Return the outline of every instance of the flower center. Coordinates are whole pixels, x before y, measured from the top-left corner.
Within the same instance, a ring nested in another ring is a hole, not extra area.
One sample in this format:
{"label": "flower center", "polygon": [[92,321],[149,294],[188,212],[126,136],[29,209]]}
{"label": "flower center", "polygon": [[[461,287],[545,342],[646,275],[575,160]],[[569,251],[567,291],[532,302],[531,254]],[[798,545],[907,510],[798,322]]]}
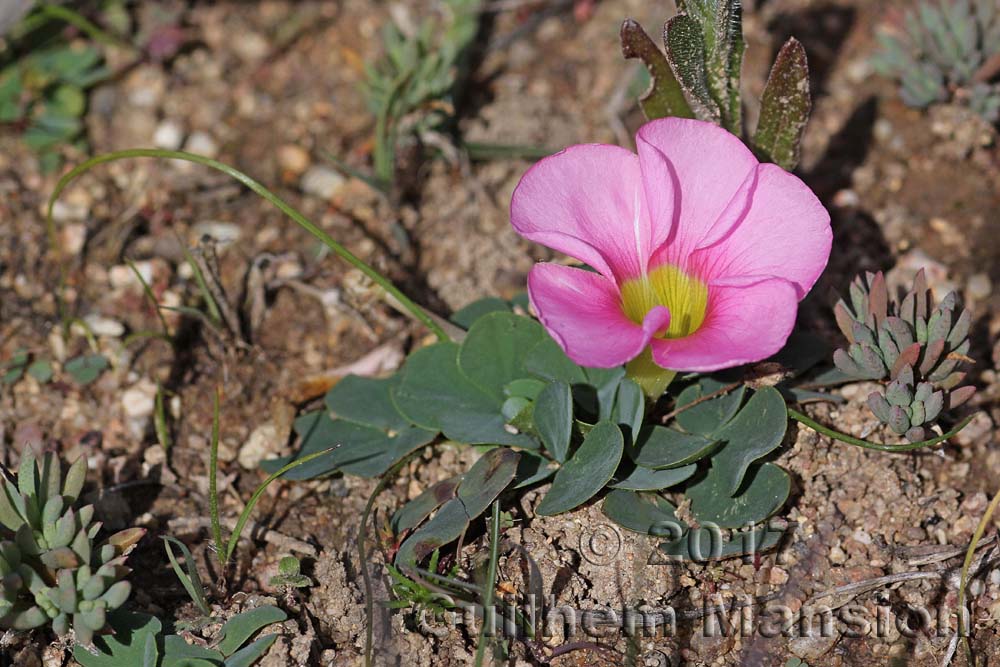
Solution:
{"label": "flower center", "polygon": [[689,275],[674,265],[664,264],[641,277],[624,282],[620,287],[623,311],[628,318],[637,324],[641,324],[645,316],[654,306],[661,305],[670,309],[670,324],[666,331],[660,332],[657,336],[661,338],[681,338],[694,333],[704,321],[708,302],[708,289],[705,283],[693,276]]}

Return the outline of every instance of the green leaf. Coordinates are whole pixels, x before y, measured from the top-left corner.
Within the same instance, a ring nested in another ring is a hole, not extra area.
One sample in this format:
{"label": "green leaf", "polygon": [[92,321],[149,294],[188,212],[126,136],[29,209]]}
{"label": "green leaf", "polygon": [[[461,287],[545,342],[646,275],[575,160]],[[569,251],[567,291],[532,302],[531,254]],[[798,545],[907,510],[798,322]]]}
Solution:
{"label": "green leaf", "polygon": [[537,321],[507,312],[496,312],[484,316],[475,322],[462,344],[458,360],[461,371],[473,384],[500,401],[505,398],[504,387],[514,381],[525,377],[527,373],[524,363],[529,351],[547,334]]}
{"label": "green leaf", "polygon": [[137,667],[157,667],[159,659],[157,637],[162,630],[162,623],[153,616],[122,611],[117,611],[108,615],[108,622],[115,634],[98,635],[94,637],[94,646],[97,651],[96,655],[77,643],[73,650],[73,658],[84,667],[121,667],[125,665]]}
{"label": "green leaf", "polygon": [[459,537],[474,519],[481,515],[492,502],[510,483],[517,469],[519,454],[507,448],[493,448],[481,457],[467,473],[454,498],[446,502],[432,519],[418,529],[401,544],[396,556],[396,563],[402,568],[413,567],[435,550]]}
{"label": "green leaf", "polygon": [[106,370],[111,366],[108,361],[103,355],[97,354],[90,354],[77,357],[70,360],[65,364],[64,369],[73,379],[77,383],[81,385],[86,385],[93,382]]}
{"label": "green leaf", "polygon": [[325,402],[327,407],[333,415],[349,421],[382,429],[401,430],[410,425],[409,421],[398,412],[391,398],[391,390],[398,385],[401,379],[399,375],[384,379],[370,378],[350,375],[340,380],[326,395]]}
{"label": "green leaf", "polygon": [[220,667],[225,657],[218,651],[187,643],[180,635],[167,635],[163,641],[163,657],[160,667]]}
{"label": "green leaf", "polygon": [[[700,403],[679,413],[676,418],[679,425],[687,432],[705,435],[711,435],[735,416],[742,402],[745,391],[745,385],[741,385],[727,393]],[[676,403],[678,409],[719,390],[732,383],[705,377],[695,384],[684,389],[678,397]]]}
{"label": "green leaf", "polygon": [[653,469],[677,468],[697,461],[707,456],[717,449],[718,440],[696,434],[690,434],[659,426],[647,426],[640,433],[637,443],[629,449],[629,454],[633,461],[639,465]]}
{"label": "green leaf", "polygon": [[49,382],[53,376],[53,371],[51,363],[45,360],[35,360],[27,369],[28,374],[40,383],[45,384]]}
{"label": "green leaf", "polygon": [[609,482],[620,462],[624,447],[624,441],[621,431],[617,425],[610,422],[600,422],[588,433],[580,447],[556,474],[551,487],[536,509],[536,514],[549,516],[572,510],[596,495]]}
{"label": "green leaf", "polygon": [[509,304],[502,299],[495,297],[487,297],[473,302],[467,305],[456,312],[450,317],[450,321],[466,330],[470,329],[475,322],[484,316],[496,312],[511,312],[511,308]]}
{"label": "green leaf", "polygon": [[568,358],[557,342],[547,335],[528,352],[524,362],[525,367],[531,374],[546,380],[563,382],[569,385],[582,384],[588,382],[583,368]]}
{"label": "green leaf", "polygon": [[291,480],[304,480],[331,474],[337,470],[364,477],[373,477],[382,474],[398,461],[416,449],[432,441],[436,436],[436,432],[417,427],[407,426],[391,437],[380,429],[339,419],[331,419],[326,411],[318,411],[301,416],[294,421],[294,429],[301,438],[300,448],[294,456],[268,460],[261,462],[261,468],[270,473],[276,472],[286,464],[332,448],[336,448],[285,473],[284,478]]}
{"label": "green leaf", "polygon": [[560,463],[564,462],[568,453],[572,434],[573,420],[573,407],[572,392],[570,386],[562,382],[552,382],[544,388],[535,401],[533,417],[535,428],[546,450]]}
{"label": "green leaf", "polygon": [[9,385],[13,384],[20,380],[28,366],[29,360],[29,356],[27,352],[17,352],[7,364],[5,372],[0,378],[0,384]]}
{"label": "green leaf", "polygon": [[721,109],[722,123],[724,127],[737,136],[742,135],[742,117],[740,79],[745,46],[742,29],[742,9],[740,0],[714,0],[709,4],[714,5],[712,15],[706,17],[702,33],[706,35],[708,84],[713,97]]}
{"label": "green leaf", "polygon": [[84,92],[79,87],[69,84],[64,84],[57,87],[49,99],[47,106],[50,111],[57,115],[67,117],[78,117],[83,115],[86,104],[86,98]]}
{"label": "green leaf", "polygon": [[537,448],[535,440],[524,433],[511,434],[505,427],[506,422],[501,412],[503,400],[480,389],[459,370],[458,361],[459,345],[448,342],[426,347],[411,354],[402,371],[402,380],[392,393],[396,408],[413,423],[428,429],[443,432],[449,439],[469,444],[492,444]]}
{"label": "green leaf", "polygon": [[224,624],[220,632],[221,638],[216,647],[227,657],[234,653],[255,634],[265,627],[274,623],[279,623],[287,620],[287,614],[276,606],[266,605],[242,613],[233,617]]}
{"label": "green leaf", "polygon": [[616,396],[619,383],[625,378],[625,367],[616,367],[608,369],[594,368],[583,368],[587,380],[587,384],[596,391],[596,405],[589,406],[597,416],[599,421],[609,420],[614,410]]}
{"label": "green leaf", "polygon": [[225,660],[224,667],[250,667],[258,661],[268,650],[278,637],[276,634],[269,634],[262,637],[231,655]]}
{"label": "green leaf", "polygon": [[[161,537],[172,569],[191,599],[204,617],[210,617],[211,609],[208,605],[205,595],[205,590],[197,569],[196,561],[185,544],[173,537],[165,535]],[[179,548],[185,560],[185,568],[182,569],[173,552],[171,543]]]}
{"label": "green leaf", "polygon": [[515,483],[513,488],[518,489],[530,486],[548,479],[556,472],[557,466],[547,458],[534,452],[525,450],[520,452],[521,457],[515,476]]}
{"label": "green leaf", "polygon": [[627,59],[638,58],[643,62],[650,74],[650,86],[639,98],[639,102],[645,116],[649,120],[667,117],[694,118],[694,114],[684,95],[664,54],[655,44],[638,22],[627,18],[622,24],[620,35],[623,56]]}
{"label": "green leaf", "polygon": [[608,518],[628,530],[661,538],[678,539],[688,527],[678,520],[675,513],[676,509],[672,504],[656,495],[641,495],[632,491],[622,490],[613,490],[605,498],[601,510]]}
{"label": "green leaf", "polygon": [[781,444],[786,432],[788,421],[786,404],[779,391],[772,387],[763,387],[754,393],[740,413],[713,437],[727,443],[713,456],[712,463],[717,475],[725,481],[722,490],[727,497],[735,495],[743,483],[744,477],[751,464],[773,451]]}
{"label": "green leaf", "polygon": [[717,124],[721,123],[721,111],[709,92],[706,56],[706,47],[701,27],[696,20],[686,14],[680,14],[670,19],[666,24],[664,32],[667,59],[695,114],[698,119]]}
{"label": "green leaf", "polygon": [[463,505],[470,519],[474,519],[481,515],[504,489],[509,485],[515,474],[520,457],[518,453],[505,448],[496,448],[487,452],[470,468],[458,489],[457,498]]}
{"label": "green leaf", "polygon": [[753,140],[754,147],[762,159],[775,163],[787,170],[795,169],[799,161],[801,141],[812,106],[809,84],[807,56],[803,47],[795,38],[790,38],[780,50],[769,75],[761,100],[760,118]]}
{"label": "green leaf", "polygon": [[645,409],[645,397],[642,389],[636,382],[629,378],[623,378],[618,385],[611,417],[611,421],[629,429],[627,434],[630,442],[634,441],[642,426]]}
{"label": "green leaf", "polygon": [[691,511],[701,524],[713,523],[722,528],[742,528],[749,524],[763,521],[779,510],[787,500],[791,489],[791,478],[781,467],[771,463],[765,463],[749,471],[746,483],[734,497],[730,497],[726,472],[715,467],[713,458],[713,467],[706,476],[686,489],[685,493],[691,500]]}
{"label": "green leaf", "polygon": [[536,400],[541,391],[546,387],[546,383],[540,380],[532,378],[523,378],[512,381],[504,387],[504,395],[509,397],[522,398],[528,399],[532,401]]}
{"label": "green leaf", "polygon": [[436,509],[456,496],[457,490],[465,475],[458,475],[436,483],[399,509],[393,516],[391,523],[394,534],[398,535],[415,527],[421,523]]}
{"label": "green leaf", "polygon": [[637,491],[658,491],[677,485],[691,478],[697,470],[697,466],[693,464],[677,468],[657,470],[636,466],[623,477],[610,484],[610,488]]}

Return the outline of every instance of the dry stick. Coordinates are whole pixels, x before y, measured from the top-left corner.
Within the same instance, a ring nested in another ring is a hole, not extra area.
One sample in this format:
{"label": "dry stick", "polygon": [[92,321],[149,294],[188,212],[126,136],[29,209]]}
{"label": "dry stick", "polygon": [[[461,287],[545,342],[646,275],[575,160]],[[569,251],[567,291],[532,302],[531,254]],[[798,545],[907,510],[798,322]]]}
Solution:
{"label": "dry stick", "polygon": [[[304,541],[283,534],[251,520],[246,523],[245,527],[253,537],[274,545],[283,550],[291,551],[313,557],[319,555],[316,547]],[[212,527],[212,519],[207,517],[179,517],[168,521],[168,527],[171,533],[183,533]],[[234,517],[224,517],[220,519],[221,525],[229,531],[234,531],[238,520]]]}
{"label": "dry stick", "polygon": [[698,398],[672,411],[665,414],[661,419],[661,423],[665,423],[679,414],[694,407],[699,404],[728,393],[740,386],[741,382],[736,382],[725,386],[704,396]]}

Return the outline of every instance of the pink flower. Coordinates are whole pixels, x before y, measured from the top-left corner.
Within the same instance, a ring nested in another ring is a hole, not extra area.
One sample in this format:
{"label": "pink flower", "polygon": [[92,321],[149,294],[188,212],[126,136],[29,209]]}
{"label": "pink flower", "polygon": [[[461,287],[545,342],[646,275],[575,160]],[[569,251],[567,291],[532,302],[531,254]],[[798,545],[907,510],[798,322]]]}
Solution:
{"label": "pink flower", "polygon": [[710,371],[765,359],[782,348],[794,325],[798,303],[815,283],[828,261],[832,237],[829,215],[812,191],[797,177],[772,164],[761,164],[738,138],[711,123],[671,118],[648,122],[637,133],[638,154],[610,145],[575,145],[541,161],[525,174],[512,196],[511,222],[520,235],[591,265],[598,273],[551,263],[536,264],[528,278],[529,295],[542,323],[571,359],[584,366],[611,367],[631,361],[651,346],[653,361],[662,368],[680,371]]}

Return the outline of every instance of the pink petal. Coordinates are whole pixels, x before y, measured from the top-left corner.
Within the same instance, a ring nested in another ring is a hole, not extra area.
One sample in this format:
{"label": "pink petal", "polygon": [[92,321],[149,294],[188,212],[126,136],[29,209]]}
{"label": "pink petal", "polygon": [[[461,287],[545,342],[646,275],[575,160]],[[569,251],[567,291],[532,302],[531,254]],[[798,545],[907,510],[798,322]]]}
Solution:
{"label": "pink petal", "polygon": [[616,146],[590,144],[573,146],[540,161],[526,173],[513,193],[511,207],[511,220],[514,227],[522,236],[589,264],[606,276],[621,281],[638,276],[645,270],[650,251],[650,224],[642,190],[642,182],[637,155]]}
{"label": "pink petal", "polygon": [[741,202],[747,202],[754,183],[748,182],[758,161],[740,139],[714,124],[688,119],[668,118],[648,122],[637,132],[637,145],[646,195],[651,212],[652,226],[652,245],[655,250],[665,243],[669,243],[670,261],[682,258],[709,239],[718,237],[737,220]]}
{"label": "pink petal", "polygon": [[762,360],[779,351],[784,345],[795,323],[798,297],[795,285],[779,278],[743,279],[720,280],[710,284],[708,312],[705,321],[696,332],[687,337],[675,339],[656,339],[652,341],[654,361],[659,365],[672,370],[706,372]]}
{"label": "pink petal", "polygon": [[528,278],[528,290],[531,302],[543,325],[573,361],[583,366],[608,368],[624,364],[639,355],[646,347],[654,335],[668,327],[670,317],[668,309],[661,307],[653,308],[646,316],[641,327],[624,316],[617,287],[612,281],[600,275],[585,270],[548,263],[533,266]]}
{"label": "pink petal", "polygon": [[794,284],[800,300],[809,291],[826,266],[831,249],[832,237],[829,214],[812,191],[797,177],[772,164],[761,164],[758,170],[758,180],[749,209],[739,222],[713,245],[697,251],[690,259],[692,265],[698,267],[699,274],[709,278],[739,276],[773,276],[783,278]]}

